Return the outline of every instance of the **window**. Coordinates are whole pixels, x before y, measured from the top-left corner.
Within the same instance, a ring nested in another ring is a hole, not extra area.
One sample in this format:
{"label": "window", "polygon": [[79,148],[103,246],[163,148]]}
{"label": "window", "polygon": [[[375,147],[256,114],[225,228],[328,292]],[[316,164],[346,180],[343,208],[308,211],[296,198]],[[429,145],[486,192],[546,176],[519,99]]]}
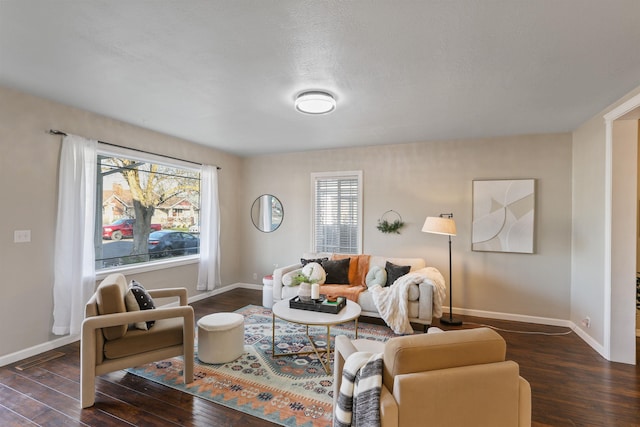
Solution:
{"label": "window", "polygon": [[312,223],[312,248],[317,252],[354,253],[361,253],[362,247],[362,172],[358,171],[348,172],[316,173],[311,175],[313,200],[312,212],[313,216]]}
{"label": "window", "polygon": [[95,232],[96,270],[190,255],[199,253],[199,235],[189,230],[198,230],[200,210],[200,169],[189,164],[161,157],[111,147],[107,150],[98,149],[97,186],[96,227]]}

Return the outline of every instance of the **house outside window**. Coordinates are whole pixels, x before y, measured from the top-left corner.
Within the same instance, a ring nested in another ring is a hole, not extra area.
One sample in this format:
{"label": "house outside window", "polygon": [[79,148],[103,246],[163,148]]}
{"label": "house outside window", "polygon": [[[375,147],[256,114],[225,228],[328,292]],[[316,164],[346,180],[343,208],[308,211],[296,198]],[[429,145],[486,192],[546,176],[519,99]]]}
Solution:
{"label": "house outside window", "polygon": [[199,254],[199,237],[197,232],[189,232],[198,229],[200,210],[200,169],[179,161],[158,156],[144,154],[123,149],[110,149],[108,151],[99,150],[97,172],[95,234],[96,270],[107,269],[127,265],[150,263]]}
{"label": "house outside window", "polygon": [[317,252],[327,252],[357,254],[362,253],[362,171],[314,173],[311,176],[312,186],[312,249]]}

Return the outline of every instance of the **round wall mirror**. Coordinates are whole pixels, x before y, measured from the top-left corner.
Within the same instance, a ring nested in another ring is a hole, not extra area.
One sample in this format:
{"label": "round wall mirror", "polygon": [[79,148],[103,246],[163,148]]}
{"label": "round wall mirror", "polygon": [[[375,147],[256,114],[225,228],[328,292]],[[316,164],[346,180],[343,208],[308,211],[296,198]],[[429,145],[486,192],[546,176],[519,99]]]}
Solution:
{"label": "round wall mirror", "polygon": [[258,197],[253,203],[251,210],[251,218],[254,225],[257,229],[263,232],[273,232],[281,225],[284,213],[282,205],[279,199],[272,195],[265,194]]}

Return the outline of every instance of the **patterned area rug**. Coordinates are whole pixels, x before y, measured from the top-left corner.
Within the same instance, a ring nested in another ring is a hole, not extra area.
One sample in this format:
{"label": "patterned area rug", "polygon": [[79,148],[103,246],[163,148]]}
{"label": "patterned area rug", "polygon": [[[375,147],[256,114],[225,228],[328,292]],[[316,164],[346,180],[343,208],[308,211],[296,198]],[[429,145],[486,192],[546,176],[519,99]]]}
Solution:
{"label": "patterned area rug", "polygon": [[[300,356],[291,356],[272,358],[272,310],[250,305],[236,311],[245,317],[245,352],[238,360],[224,364],[206,364],[197,359],[197,343],[196,348],[195,381],[187,386],[182,380],[183,359],[178,357],[126,370],[136,375],[284,426],[332,426],[333,377],[326,374],[316,355]],[[305,327],[276,319],[276,354],[312,350],[305,333]],[[362,338],[385,341],[394,336],[393,332],[387,327],[358,322],[358,338]],[[310,333],[319,348],[326,348],[326,327],[310,327]],[[341,325],[331,327],[331,335],[346,335],[354,339],[354,321]]]}

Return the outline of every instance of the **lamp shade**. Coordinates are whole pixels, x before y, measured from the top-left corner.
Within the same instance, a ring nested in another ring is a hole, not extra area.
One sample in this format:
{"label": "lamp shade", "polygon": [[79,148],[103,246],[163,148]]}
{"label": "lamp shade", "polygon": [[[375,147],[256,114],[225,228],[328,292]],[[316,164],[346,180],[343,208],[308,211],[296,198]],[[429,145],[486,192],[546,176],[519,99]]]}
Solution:
{"label": "lamp shade", "polygon": [[455,222],[452,218],[438,217],[427,217],[424,224],[422,228],[422,232],[452,236],[456,236],[456,227]]}
{"label": "lamp shade", "polygon": [[295,108],[302,113],[311,114],[325,114],[333,111],[336,107],[336,100],[332,95],[326,92],[318,91],[308,91],[298,95],[295,101]]}

